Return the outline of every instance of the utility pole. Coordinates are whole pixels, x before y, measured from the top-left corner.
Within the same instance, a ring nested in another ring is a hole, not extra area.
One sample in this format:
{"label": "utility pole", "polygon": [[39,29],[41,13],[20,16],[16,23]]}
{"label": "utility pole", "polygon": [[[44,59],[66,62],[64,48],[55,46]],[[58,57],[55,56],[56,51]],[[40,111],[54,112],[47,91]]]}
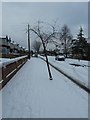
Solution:
{"label": "utility pole", "polygon": [[30,31],[29,25],[28,23],[28,33],[27,31],[28,35],[28,59],[30,59],[30,34],[29,29]]}

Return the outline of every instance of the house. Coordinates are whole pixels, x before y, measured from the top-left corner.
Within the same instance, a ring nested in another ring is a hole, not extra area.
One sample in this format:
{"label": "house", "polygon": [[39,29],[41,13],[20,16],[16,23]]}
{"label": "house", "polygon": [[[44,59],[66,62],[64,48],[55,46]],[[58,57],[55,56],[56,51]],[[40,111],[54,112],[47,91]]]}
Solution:
{"label": "house", "polygon": [[12,39],[7,37],[9,36],[4,36],[6,37],[0,37],[0,57],[9,58],[17,57],[27,54],[27,52],[25,48],[26,47],[22,47],[18,44],[13,41],[10,40]]}
{"label": "house", "polygon": [[10,49],[10,47],[8,43],[9,41],[8,42],[8,37],[7,36],[5,37],[0,37],[0,57],[1,55],[1,54],[5,56],[9,53]]}

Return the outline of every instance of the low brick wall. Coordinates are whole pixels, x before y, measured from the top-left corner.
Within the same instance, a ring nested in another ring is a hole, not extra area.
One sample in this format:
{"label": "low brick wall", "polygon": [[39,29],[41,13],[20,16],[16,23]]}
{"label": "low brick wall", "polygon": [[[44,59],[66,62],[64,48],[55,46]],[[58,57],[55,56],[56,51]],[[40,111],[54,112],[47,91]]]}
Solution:
{"label": "low brick wall", "polygon": [[0,91],[7,83],[7,82],[11,81],[10,80],[17,72],[27,61],[27,57],[23,58],[22,58],[18,60],[13,62],[6,65],[3,65],[2,63],[2,67],[0,69]]}

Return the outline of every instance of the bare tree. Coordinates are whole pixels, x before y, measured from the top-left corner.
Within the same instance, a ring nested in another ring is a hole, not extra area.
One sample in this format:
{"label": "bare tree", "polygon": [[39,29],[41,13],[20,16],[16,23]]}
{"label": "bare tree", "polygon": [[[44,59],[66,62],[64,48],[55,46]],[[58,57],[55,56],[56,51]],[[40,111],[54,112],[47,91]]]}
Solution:
{"label": "bare tree", "polygon": [[67,25],[64,25],[61,30],[60,35],[60,39],[64,45],[64,52],[67,58],[67,56],[68,48],[70,44],[72,39],[72,34],[71,36],[70,30]]}
{"label": "bare tree", "polygon": [[35,52],[39,53],[39,50],[42,43],[40,41],[36,41],[36,39],[33,43],[33,46],[32,46],[35,51]]}
{"label": "bare tree", "polygon": [[[46,45],[51,39],[55,37],[56,31],[54,26],[49,24],[47,24],[43,22],[38,21],[38,22],[37,26],[36,26],[32,28],[29,29],[34,32],[38,37],[41,41],[43,46],[46,59],[46,61],[48,69],[50,80],[52,80],[52,77],[49,65],[47,54],[46,49]],[[47,28],[45,26],[46,24]],[[43,25],[44,23],[44,27]],[[50,30],[49,31],[49,29],[50,29]]]}

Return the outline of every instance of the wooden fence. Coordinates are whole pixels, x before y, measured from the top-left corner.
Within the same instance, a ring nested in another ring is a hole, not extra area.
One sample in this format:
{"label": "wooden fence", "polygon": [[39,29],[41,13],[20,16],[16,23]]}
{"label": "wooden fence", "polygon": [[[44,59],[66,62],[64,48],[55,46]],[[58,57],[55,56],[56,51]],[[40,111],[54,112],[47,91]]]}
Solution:
{"label": "wooden fence", "polygon": [[0,90],[8,83],[6,82],[10,82],[9,81],[17,72],[27,61],[27,56],[22,56],[24,57],[20,57],[13,59],[9,60],[11,61],[6,62],[2,62],[2,65],[0,65]]}

